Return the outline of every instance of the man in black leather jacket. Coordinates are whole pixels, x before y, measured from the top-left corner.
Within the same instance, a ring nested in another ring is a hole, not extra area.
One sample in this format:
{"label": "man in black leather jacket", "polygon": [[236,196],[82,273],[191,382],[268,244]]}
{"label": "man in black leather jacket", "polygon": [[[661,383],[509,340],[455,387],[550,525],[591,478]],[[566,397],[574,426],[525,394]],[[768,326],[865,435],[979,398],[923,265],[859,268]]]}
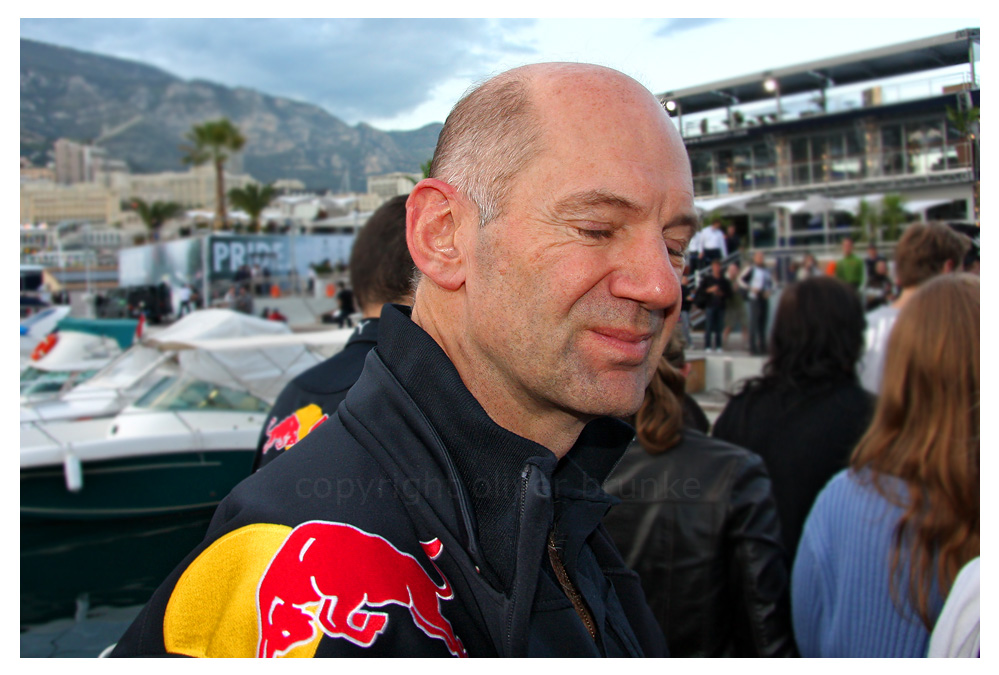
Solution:
{"label": "man in black leather jacket", "polygon": [[530,65],[493,78],[460,101],[441,130],[429,177],[416,185],[407,203],[407,243],[420,276],[411,313],[394,304],[383,309],[378,341],[337,413],[296,445],[241,483],[220,505],[205,540],[160,587],[112,655],[165,654],[255,656],[657,656],[666,648],[632,571],[627,570],[600,522],[612,500],[599,487],[631,437],[630,427],[614,419],[635,412],[680,310],[679,273],[696,218],[689,164],[682,141],[656,97],[628,76],[603,67],[567,63]]}
{"label": "man in black leather jacket", "polygon": [[665,357],[657,375],[663,387],[651,385],[635,423],[639,433],[604,488],[624,502],[612,508],[604,522],[628,565],[639,574],[647,600],[662,629],[672,656],[791,656],[795,654],[789,603],[789,575],[771,483],[762,459],[750,451],[710,437],[671,417],[681,410],[684,391],[683,357],[678,334],[667,349],[672,365]]}

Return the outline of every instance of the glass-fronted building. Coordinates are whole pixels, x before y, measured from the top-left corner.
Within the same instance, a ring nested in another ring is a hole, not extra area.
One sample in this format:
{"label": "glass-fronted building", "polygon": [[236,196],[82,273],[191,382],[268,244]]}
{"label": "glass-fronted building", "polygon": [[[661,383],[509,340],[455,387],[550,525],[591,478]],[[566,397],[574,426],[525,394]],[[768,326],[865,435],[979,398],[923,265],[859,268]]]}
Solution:
{"label": "glass-fronted building", "polygon": [[660,94],[660,98],[681,131],[690,156],[697,207],[705,214],[719,213],[736,226],[748,248],[832,254],[844,236],[865,239],[887,248],[886,233],[863,216],[899,201],[909,219],[977,222],[979,174],[978,127],[980,29],[972,29]]}

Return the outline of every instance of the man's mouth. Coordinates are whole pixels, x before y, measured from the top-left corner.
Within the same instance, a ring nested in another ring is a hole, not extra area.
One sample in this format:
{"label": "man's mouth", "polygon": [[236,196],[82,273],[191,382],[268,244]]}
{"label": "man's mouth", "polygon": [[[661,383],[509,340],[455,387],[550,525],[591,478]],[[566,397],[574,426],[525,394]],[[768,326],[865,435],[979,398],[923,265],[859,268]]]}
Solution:
{"label": "man's mouth", "polygon": [[652,332],[605,327],[590,329],[600,343],[619,355],[621,363],[625,365],[638,365],[644,363],[647,357],[653,337]]}

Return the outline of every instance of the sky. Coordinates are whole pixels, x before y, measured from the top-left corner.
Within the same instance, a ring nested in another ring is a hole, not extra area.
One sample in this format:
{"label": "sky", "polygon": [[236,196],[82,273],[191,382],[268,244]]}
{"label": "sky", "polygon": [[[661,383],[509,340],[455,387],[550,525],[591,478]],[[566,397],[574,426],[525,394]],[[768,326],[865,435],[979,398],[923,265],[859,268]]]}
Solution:
{"label": "sky", "polygon": [[[470,86],[510,67],[545,61],[576,61],[596,63],[621,70],[658,93],[979,26],[981,18],[767,18],[745,19],[697,18],[652,19],[603,17],[566,19],[427,18],[423,19],[373,18],[301,19],[42,18],[20,19],[20,37],[138,61],[161,68],[183,79],[202,79],[233,87],[238,86],[317,105],[351,125],[362,121],[382,130],[407,130],[444,120],[453,104]],[[847,3],[845,8],[877,15],[879,3]],[[906,3],[907,14],[919,15],[920,2]],[[885,5],[883,14],[897,14],[899,4]],[[544,5],[520,4],[525,11],[544,9]],[[518,4],[501,4],[507,11],[519,9]],[[712,3],[712,8],[723,11],[725,4]],[[400,13],[413,11],[411,6],[400,6]]]}

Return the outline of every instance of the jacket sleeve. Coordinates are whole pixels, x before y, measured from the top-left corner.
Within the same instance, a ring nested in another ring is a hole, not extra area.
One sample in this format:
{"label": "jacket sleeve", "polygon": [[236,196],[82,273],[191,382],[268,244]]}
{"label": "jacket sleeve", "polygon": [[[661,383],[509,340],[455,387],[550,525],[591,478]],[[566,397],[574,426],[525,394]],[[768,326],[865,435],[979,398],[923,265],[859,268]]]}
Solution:
{"label": "jacket sleeve", "polygon": [[796,656],[796,650],[791,624],[787,559],[782,542],[778,515],[769,477],[761,458],[753,454],[735,478],[727,521],[727,536],[737,597],[743,614],[736,622],[742,629],[741,643],[761,657]]}

